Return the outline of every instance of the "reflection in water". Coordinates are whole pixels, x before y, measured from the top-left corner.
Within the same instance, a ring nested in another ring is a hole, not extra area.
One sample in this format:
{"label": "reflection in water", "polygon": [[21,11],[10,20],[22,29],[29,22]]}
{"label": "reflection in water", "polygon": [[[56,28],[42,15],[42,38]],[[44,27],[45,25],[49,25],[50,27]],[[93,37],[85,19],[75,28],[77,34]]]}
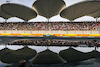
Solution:
{"label": "reflection in water", "polygon": [[55,64],[64,63],[65,61],[59,56],[60,55],[56,53],[51,51],[52,50],[47,49],[44,51],[39,53],[34,57],[33,57],[31,61],[33,65],[34,64]]}
{"label": "reflection in water", "polygon": [[26,60],[28,60],[34,57],[37,53],[36,51],[30,48],[26,47],[19,49],[5,55],[1,58],[1,61],[4,63],[8,63],[6,64],[18,62],[23,59]]}
{"label": "reflection in water", "polygon": [[[54,65],[56,64],[52,65],[33,65],[33,67],[99,67],[100,65],[100,58],[93,58],[95,59],[91,59],[80,62],[76,63],[68,63],[68,62],[65,64],[58,64]],[[58,53],[62,50],[67,49],[70,47],[50,47],[48,48],[54,52]],[[90,52],[94,50],[94,48],[90,48],[86,47],[85,48],[79,47],[75,48],[73,48],[79,51],[86,52],[84,53],[89,52]],[[47,47],[41,47],[33,46],[29,46],[30,48],[35,49],[38,53],[43,51],[47,49]],[[15,50],[23,48],[23,46],[6,46],[10,49],[14,50],[17,49]],[[0,63],[0,67],[7,67],[5,66],[9,67],[10,66],[2,63]],[[2,50],[4,47],[4,46],[0,46]],[[100,48],[96,49],[100,52]],[[17,64],[13,64],[17,66],[19,64],[15,63]],[[16,66],[11,66],[14,67]],[[16,49],[16,47],[17,47],[17,48]]]}
{"label": "reflection in water", "polygon": [[69,62],[77,62],[89,59],[91,58],[91,55],[87,54],[89,53],[84,53],[74,49],[70,47],[69,49],[61,50],[59,53],[60,56],[64,59]]}

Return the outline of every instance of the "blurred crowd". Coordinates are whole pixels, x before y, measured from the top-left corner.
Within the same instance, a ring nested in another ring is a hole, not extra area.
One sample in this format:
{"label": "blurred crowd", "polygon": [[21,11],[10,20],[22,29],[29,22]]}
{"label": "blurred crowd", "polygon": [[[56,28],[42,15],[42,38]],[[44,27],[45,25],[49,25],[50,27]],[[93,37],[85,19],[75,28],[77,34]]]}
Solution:
{"label": "blurred crowd", "polygon": [[59,40],[48,40],[42,39],[44,40],[19,40],[15,42],[9,43],[7,44],[10,45],[28,45],[41,46],[75,46],[73,47],[81,46],[79,47],[83,46],[86,47],[84,46],[93,47],[95,46],[100,47],[100,41],[96,40],[88,41],[73,41]]}
{"label": "blurred crowd", "polygon": [[0,30],[61,30],[65,31],[70,30],[99,30],[100,28],[100,22],[95,23],[97,22],[9,22],[7,23],[0,23]]}

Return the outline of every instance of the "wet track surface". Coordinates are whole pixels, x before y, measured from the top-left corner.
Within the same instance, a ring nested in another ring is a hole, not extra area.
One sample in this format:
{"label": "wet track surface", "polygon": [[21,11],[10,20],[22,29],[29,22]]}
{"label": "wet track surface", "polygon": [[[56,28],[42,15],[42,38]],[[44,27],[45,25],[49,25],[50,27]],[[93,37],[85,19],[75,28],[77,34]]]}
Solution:
{"label": "wet track surface", "polygon": [[6,44],[10,42],[12,42],[16,40],[25,39],[49,39],[54,40],[52,39],[59,40],[65,40],[78,41],[82,41],[86,40],[84,41],[93,40],[100,40],[100,38],[87,38],[83,37],[85,38],[78,37],[74,38],[76,37],[69,37],[71,38],[67,37],[13,37],[11,36],[7,37],[9,36],[2,37],[4,36],[0,36],[0,44]]}

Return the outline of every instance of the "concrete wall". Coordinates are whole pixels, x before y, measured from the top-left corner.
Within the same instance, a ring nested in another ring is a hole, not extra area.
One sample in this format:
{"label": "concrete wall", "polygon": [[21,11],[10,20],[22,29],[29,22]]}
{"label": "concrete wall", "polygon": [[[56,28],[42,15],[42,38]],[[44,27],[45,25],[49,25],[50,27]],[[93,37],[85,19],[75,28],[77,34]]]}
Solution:
{"label": "concrete wall", "polygon": [[19,30],[0,30],[0,33],[25,33],[38,34],[100,34],[100,31],[59,31],[61,30],[57,31],[45,31],[41,30],[35,31],[31,31]]}

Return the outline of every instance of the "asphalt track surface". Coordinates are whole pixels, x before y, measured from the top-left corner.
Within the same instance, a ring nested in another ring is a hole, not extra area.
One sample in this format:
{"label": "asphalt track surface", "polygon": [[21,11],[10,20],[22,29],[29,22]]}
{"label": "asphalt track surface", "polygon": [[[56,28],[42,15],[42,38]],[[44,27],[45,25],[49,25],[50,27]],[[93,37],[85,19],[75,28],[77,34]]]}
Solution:
{"label": "asphalt track surface", "polygon": [[30,39],[38,39],[36,40],[40,39],[44,39],[55,40],[63,40],[76,41],[87,41],[96,40],[100,40],[100,38],[96,38],[88,37],[89,38],[85,37],[84,38],[80,37],[19,37],[5,36],[0,36],[0,44],[2,45],[6,44],[5,45],[10,42],[12,42],[16,40],[20,40],[25,39],[29,40]]}

